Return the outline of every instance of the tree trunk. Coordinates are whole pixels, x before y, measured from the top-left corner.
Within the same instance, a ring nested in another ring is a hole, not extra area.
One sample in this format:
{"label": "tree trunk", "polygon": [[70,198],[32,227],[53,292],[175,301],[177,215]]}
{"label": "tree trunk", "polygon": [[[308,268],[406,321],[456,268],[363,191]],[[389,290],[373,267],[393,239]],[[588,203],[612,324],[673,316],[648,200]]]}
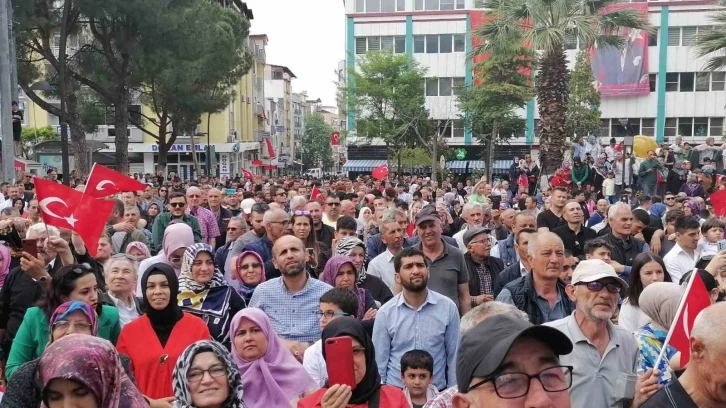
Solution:
{"label": "tree trunk", "polygon": [[543,175],[548,175],[561,165],[566,149],[566,122],[568,91],[569,74],[566,57],[563,50],[557,50],[542,56],[536,81],[536,88],[540,119],[538,130],[540,141],[540,167]]}
{"label": "tree trunk", "polygon": [[128,131],[129,123],[128,114],[128,109],[130,97],[129,88],[125,83],[116,87],[116,95],[117,99],[114,105],[115,112],[114,113],[115,143],[116,150],[115,157],[116,157],[115,166],[116,171],[125,174],[129,174],[129,165],[128,146],[129,142]]}
{"label": "tree trunk", "polygon": [[[499,130],[499,125],[497,121],[498,120],[494,120],[492,126],[492,132],[489,139],[489,149],[487,155],[486,166],[486,175],[488,182],[493,184],[493,169],[494,165],[495,151],[496,141],[498,136]],[[511,183],[517,182],[513,180],[509,182]]]}
{"label": "tree trunk", "polygon": [[169,122],[167,112],[162,112],[158,128],[158,161],[156,171],[162,171],[165,178],[167,174],[166,170],[167,162],[167,155],[169,148],[171,145],[167,140],[166,136],[168,131]]}
{"label": "tree trunk", "polygon": [[90,171],[90,165],[89,158],[90,152],[87,144],[85,130],[78,114],[77,97],[75,92],[70,92],[68,96],[66,117],[70,132],[70,139],[72,152],[74,159],[74,168],[77,172],[80,179],[88,175]]}
{"label": "tree trunk", "polygon": [[[191,149],[196,176],[198,177],[202,174],[200,170],[197,154],[195,142],[195,132],[193,129],[190,133]],[[193,176],[191,179],[194,180]]]}
{"label": "tree trunk", "polygon": [[437,170],[438,160],[437,156],[438,140],[438,129],[434,135],[434,140],[432,150],[432,173],[431,180],[434,181],[438,181],[437,176]]}

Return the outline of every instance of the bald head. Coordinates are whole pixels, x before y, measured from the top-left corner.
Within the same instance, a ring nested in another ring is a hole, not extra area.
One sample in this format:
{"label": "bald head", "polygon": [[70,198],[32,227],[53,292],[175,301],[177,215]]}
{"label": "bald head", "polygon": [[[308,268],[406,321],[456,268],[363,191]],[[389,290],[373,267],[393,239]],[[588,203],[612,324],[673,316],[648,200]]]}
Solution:
{"label": "bald head", "polygon": [[276,268],[281,272],[283,279],[295,277],[299,275],[305,271],[306,259],[306,255],[303,242],[298,238],[293,235],[285,235],[276,240],[272,248],[273,256],[273,262]]}
{"label": "bald head", "polygon": [[343,200],[340,207],[341,215],[346,216],[355,217],[355,206],[353,202],[349,200]]}
{"label": "bald head", "polygon": [[702,311],[696,318],[691,334],[693,338],[699,340],[708,349],[715,350],[720,354],[726,350],[726,337],[723,336],[726,331],[726,321],[723,317],[726,313],[726,302],[717,302]]}
{"label": "bald head", "polygon": [[532,256],[536,256],[539,248],[547,246],[553,246],[558,248],[564,251],[564,246],[563,242],[560,237],[556,234],[548,231],[549,232],[539,232],[531,236],[530,237],[528,245],[528,253]]}

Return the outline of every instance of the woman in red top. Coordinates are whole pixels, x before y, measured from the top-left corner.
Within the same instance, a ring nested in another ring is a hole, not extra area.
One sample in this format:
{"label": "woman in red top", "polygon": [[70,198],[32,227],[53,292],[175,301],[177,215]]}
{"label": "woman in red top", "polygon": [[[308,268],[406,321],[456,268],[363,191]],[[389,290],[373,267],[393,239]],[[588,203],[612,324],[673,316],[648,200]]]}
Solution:
{"label": "woman in red top", "polygon": [[[411,408],[403,393],[399,388],[387,385],[382,385],[375,358],[375,352],[372,340],[368,335],[359,321],[352,317],[340,317],[330,322],[323,331],[322,336],[323,345],[328,338],[347,336],[352,339],[353,347],[353,362],[356,385],[354,389],[346,385],[334,385],[329,388],[323,388],[299,401],[298,408],[403,408]],[[323,357],[326,357],[325,347],[323,347]]]}
{"label": "woman in red top", "polygon": [[144,307],[146,314],[123,327],[117,343],[117,350],[131,359],[131,367],[140,390],[150,401],[151,407],[170,408],[173,400],[172,377],[173,371],[178,358],[187,347],[197,341],[211,339],[207,325],[200,318],[183,312],[177,303],[178,291],[178,279],[172,267],[162,263],[157,263],[149,267],[142,281]]}

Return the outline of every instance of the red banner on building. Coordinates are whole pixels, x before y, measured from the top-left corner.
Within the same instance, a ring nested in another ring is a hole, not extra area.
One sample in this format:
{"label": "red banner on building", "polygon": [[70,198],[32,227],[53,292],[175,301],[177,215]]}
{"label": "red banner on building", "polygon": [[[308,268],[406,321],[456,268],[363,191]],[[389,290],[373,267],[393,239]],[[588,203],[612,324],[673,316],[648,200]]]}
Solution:
{"label": "red banner on building", "polygon": [[340,146],[340,132],[335,131],[337,132],[331,132],[331,146]]}
{"label": "red banner on building", "polygon": [[[622,28],[618,34],[625,40],[625,44],[621,50],[611,46],[597,45],[591,50],[591,60],[593,73],[597,83],[597,87],[602,97],[614,97],[647,95],[650,91],[648,65],[648,31],[639,29]],[[603,9],[602,14],[606,14],[623,9],[630,9],[641,14],[647,21],[648,15],[648,3],[616,3],[608,5]]]}

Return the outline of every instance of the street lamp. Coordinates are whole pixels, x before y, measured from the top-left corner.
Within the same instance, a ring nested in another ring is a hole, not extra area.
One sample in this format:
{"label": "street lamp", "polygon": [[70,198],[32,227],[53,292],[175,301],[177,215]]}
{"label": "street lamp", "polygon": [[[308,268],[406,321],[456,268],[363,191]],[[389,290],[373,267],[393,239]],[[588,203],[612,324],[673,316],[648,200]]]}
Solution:
{"label": "street lamp", "polygon": [[[67,186],[70,185],[70,177],[68,143],[68,126],[65,119],[65,100],[64,95],[60,94],[60,114],[59,118],[61,130],[61,141],[62,175],[63,175],[62,180],[63,184]],[[52,84],[46,81],[40,81],[31,85],[29,89],[36,91],[52,91],[57,84]]]}

